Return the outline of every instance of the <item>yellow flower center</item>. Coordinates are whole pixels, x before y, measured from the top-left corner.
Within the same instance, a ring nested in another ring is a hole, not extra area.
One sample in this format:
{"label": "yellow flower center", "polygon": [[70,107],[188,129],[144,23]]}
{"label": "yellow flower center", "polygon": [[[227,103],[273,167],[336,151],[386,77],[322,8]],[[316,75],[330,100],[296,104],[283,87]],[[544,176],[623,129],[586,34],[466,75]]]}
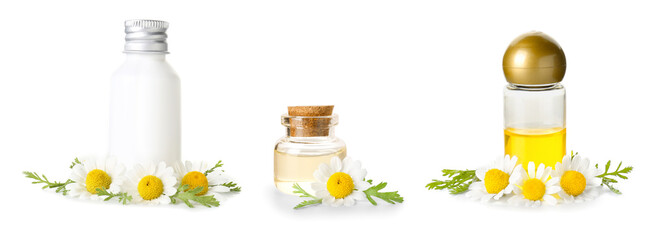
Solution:
{"label": "yellow flower center", "polygon": [[561,178],[560,184],[565,193],[573,196],[577,196],[581,194],[585,190],[586,186],[586,179],[583,174],[577,171],[570,170],[565,172]]}
{"label": "yellow flower center", "polygon": [[491,194],[496,194],[498,193],[507,187],[509,183],[509,175],[506,173],[500,170],[496,169],[489,169],[491,170],[487,171],[484,177],[484,184],[487,192]]}
{"label": "yellow flower center", "polygon": [[198,187],[203,187],[202,191],[196,194],[196,196],[204,195],[208,190],[208,181],[206,177],[203,173],[196,171],[191,171],[193,172],[188,172],[182,179],[181,186],[186,185],[190,186],[189,187],[186,191],[188,191],[194,189]]}
{"label": "yellow flower center", "polygon": [[161,180],[157,176],[149,175],[142,178],[138,184],[138,192],[144,200],[150,200],[155,199],[162,195],[163,191],[163,184]]}
{"label": "yellow flower center", "polygon": [[540,200],[542,199],[544,195],[546,190],[546,186],[545,185],[540,179],[533,178],[525,181],[522,187],[523,194],[526,199],[534,201]]}
{"label": "yellow flower center", "polygon": [[329,193],[337,199],[344,198],[352,193],[354,189],[354,184],[353,180],[351,176],[342,172],[338,172],[331,175],[327,182],[327,189]]}
{"label": "yellow flower center", "polygon": [[91,193],[92,194],[97,194],[97,188],[100,188],[109,189],[111,182],[112,184],[112,180],[111,178],[105,171],[97,169],[94,169],[87,174],[86,179],[86,183],[85,181],[87,191]]}

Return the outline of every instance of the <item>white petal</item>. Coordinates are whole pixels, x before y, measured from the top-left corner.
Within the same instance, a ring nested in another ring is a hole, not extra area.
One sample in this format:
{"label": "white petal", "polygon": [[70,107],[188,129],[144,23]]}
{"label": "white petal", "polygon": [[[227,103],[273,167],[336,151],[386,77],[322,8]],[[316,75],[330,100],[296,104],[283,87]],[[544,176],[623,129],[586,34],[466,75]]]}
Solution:
{"label": "white petal", "polygon": [[355,201],[354,199],[350,197],[346,197],[345,199],[344,197],[344,206],[349,207],[355,205]]}
{"label": "white petal", "polygon": [[516,206],[521,204],[523,201],[521,200],[523,200],[521,196],[520,195],[516,195],[511,197],[506,201],[510,204],[515,205],[516,205]]}
{"label": "white petal", "polygon": [[545,169],[546,169],[544,164],[542,163],[541,163],[536,170],[535,174],[536,174],[535,178],[537,178],[543,180],[542,177],[545,171]]}
{"label": "white petal", "polygon": [[86,171],[85,171],[84,167],[79,165],[75,165],[73,168],[73,172],[83,179],[85,180],[85,178],[88,172]]}
{"label": "white petal", "polygon": [[597,186],[601,184],[602,180],[600,178],[592,177],[593,178],[589,178],[587,182],[589,186]]}
{"label": "white petal", "polygon": [[97,169],[97,165],[95,160],[93,160],[95,159],[87,161],[84,165],[83,163],[83,165],[85,168],[87,172],[89,172],[95,169]]}
{"label": "white petal", "polygon": [[553,194],[557,193],[562,190],[560,186],[549,186],[551,187],[546,187],[545,195],[546,194]]}
{"label": "white petal", "polygon": [[354,180],[363,180],[361,169],[354,169],[352,170],[347,171],[349,172],[344,172],[350,175]]}
{"label": "white petal", "polygon": [[544,195],[543,198],[544,202],[548,204],[555,205],[557,202],[556,198],[550,195]]}
{"label": "white petal", "polygon": [[556,177],[552,178],[548,181],[545,183],[546,187],[550,187],[553,186],[558,185],[559,181],[560,183],[560,178]]}
{"label": "white petal", "polygon": [[505,189],[500,192],[500,193],[505,194],[509,194],[514,191],[512,190],[517,187],[514,186],[514,184],[509,184]]}
{"label": "white petal", "polygon": [[498,200],[504,195],[505,191],[503,191],[505,190],[501,191],[493,197],[495,200]]}
{"label": "white petal", "polygon": [[331,163],[330,165],[331,169],[335,172],[341,172],[342,167],[342,163],[340,159],[337,157],[332,157],[331,159]]}
{"label": "white petal", "polygon": [[315,192],[318,191],[326,191],[326,184],[319,182],[313,182],[315,183],[311,183],[311,187]]}
{"label": "white petal", "polygon": [[562,173],[560,169],[561,169],[561,167],[562,163],[558,162],[557,164],[556,162],[555,169],[551,171],[551,176],[554,177],[560,177],[560,176]]}
{"label": "white petal", "polygon": [[547,181],[545,180],[549,179],[550,175],[552,170],[551,167],[546,167],[542,173],[541,177],[539,178],[543,181]]}
{"label": "white petal", "polygon": [[327,190],[318,190],[316,191],[315,192],[315,196],[318,198],[324,199],[324,202],[326,198],[331,197],[332,197]]}
{"label": "white petal", "polygon": [[528,163],[528,167],[527,171],[528,169],[527,175],[528,173],[528,178],[535,178],[536,171],[535,166],[536,165],[532,162],[530,162]]}
{"label": "white petal", "polygon": [[319,182],[325,183],[328,181],[329,175],[326,175],[326,169],[322,167],[324,166],[327,165],[322,163],[320,167],[314,172],[313,177]]}
{"label": "white petal", "polygon": [[509,178],[509,182],[513,184],[521,184],[522,181],[527,178],[527,173],[524,169],[522,165],[520,164],[521,165],[517,165],[513,173],[514,174],[511,174]]}
{"label": "white petal", "polygon": [[532,205],[530,206],[535,207],[540,207],[542,205],[542,201],[539,200],[537,201],[532,202]]}
{"label": "white petal", "polygon": [[483,167],[476,169],[476,177],[480,179],[480,181],[484,181],[485,175],[488,170],[487,168]]}
{"label": "white petal", "polygon": [[168,175],[169,176],[165,176],[161,179],[162,181],[164,186],[175,186],[177,182],[177,178],[173,177]]}
{"label": "white petal", "polygon": [[335,173],[335,172],[331,167],[330,165],[325,163],[321,163],[319,166],[319,170],[320,170],[322,175],[326,177],[326,182],[331,175]]}
{"label": "white petal", "polygon": [[363,200],[365,198],[365,194],[360,191],[355,191],[348,196],[356,200]]}
{"label": "white petal", "polygon": [[163,194],[169,196],[170,196],[176,193],[177,189],[174,187],[173,186],[169,187],[165,186],[164,189]]}
{"label": "white petal", "polygon": [[565,171],[566,166],[571,162],[570,156],[568,155],[564,155],[561,161],[556,164],[556,170],[561,170]]}
{"label": "white petal", "polygon": [[333,203],[332,202],[332,206],[337,207],[338,207],[343,205],[343,199],[335,199]]}
{"label": "white petal", "polygon": [[510,160],[509,162],[507,174],[508,172],[509,174],[513,172],[517,164],[518,159],[517,156],[513,156]]}
{"label": "white petal", "polygon": [[364,191],[368,189],[370,186],[371,188],[371,184],[365,181],[359,181],[361,182],[356,182],[355,184],[355,188],[360,191]]}
{"label": "white petal", "polygon": [[353,166],[352,162],[357,162],[352,160],[352,158],[348,157],[347,157],[342,160],[342,169],[340,171],[345,173],[349,173],[350,170]]}
{"label": "white petal", "polygon": [[483,182],[473,182],[469,187],[470,190],[480,190],[484,189],[485,191],[485,186]]}
{"label": "white petal", "polygon": [[573,200],[573,198],[569,195],[564,192],[565,191],[560,191],[559,193],[558,191],[558,195],[565,201],[568,202],[572,202]]}
{"label": "white petal", "polygon": [[571,162],[569,168],[571,170],[576,170],[574,171],[578,170],[581,160],[581,157],[578,155],[576,155]]}
{"label": "white petal", "polygon": [[360,178],[364,179],[365,177],[366,179],[367,171],[366,169],[361,169]]}
{"label": "white petal", "polygon": [[480,191],[476,190],[470,190],[464,195],[467,197],[473,200],[477,200],[481,198],[483,195]]}
{"label": "white petal", "polygon": [[583,161],[579,162],[578,171],[581,172],[585,172],[589,167],[590,169],[590,162],[588,158],[582,158],[581,160]]}
{"label": "white petal", "polygon": [[486,194],[482,196],[480,200],[480,202],[483,202],[484,203],[489,201],[493,196],[493,194]]}
{"label": "white petal", "polygon": [[161,195],[161,196],[157,198],[158,202],[158,204],[166,204],[164,205],[171,203],[171,199],[167,196],[165,196]]}

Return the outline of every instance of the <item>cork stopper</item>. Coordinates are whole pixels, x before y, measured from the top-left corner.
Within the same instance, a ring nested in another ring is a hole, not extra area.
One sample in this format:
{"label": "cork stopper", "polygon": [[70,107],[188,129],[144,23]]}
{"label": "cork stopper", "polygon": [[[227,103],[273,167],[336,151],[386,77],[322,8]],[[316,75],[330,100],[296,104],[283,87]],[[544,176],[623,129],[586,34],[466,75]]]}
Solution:
{"label": "cork stopper", "polygon": [[308,137],[329,136],[332,116],[334,105],[326,105],[324,106],[288,106],[288,116],[293,117],[289,119],[289,126],[290,136],[295,137]]}

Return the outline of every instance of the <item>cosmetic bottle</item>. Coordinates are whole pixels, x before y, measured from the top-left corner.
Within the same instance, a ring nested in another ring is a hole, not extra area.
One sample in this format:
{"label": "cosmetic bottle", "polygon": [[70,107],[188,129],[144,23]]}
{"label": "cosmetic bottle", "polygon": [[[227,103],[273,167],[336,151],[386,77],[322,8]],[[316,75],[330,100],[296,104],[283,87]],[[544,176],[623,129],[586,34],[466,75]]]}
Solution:
{"label": "cosmetic bottle", "polygon": [[310,184],[315,181],[313,174],[320,164],[325,163],[330,163],[331,158],[336,157],[344,159],[346,155],[346,147],[345,142],[335,136],[334,129],[338,122],[338,116],[332,114],[334,106],[297,106],[293,107],[288,107],[288,114],[281,115],[281,123],[286,129],[286,135],[278,140],[275,145],[274,158],[274,180],[277,189],[284,193],[293,194],[292,186],[296,183],[308,192],[312,189]]}
{"label": "cosmetic bottle", "polygon": [[565,89],[560,83],[565,75],[566,67],[565,55],[559,44],[549,36],[541,32],[530,32],[517,37],[508,47],[503,58],[503,70],[508,83],[504,90],[504,128],[505,154],[518,157],[518,162],[526,169],[529,162],[534,162],[536,167],[541,163],[554,168],[556,163],[561,161],[566,152],[566,115]]}
{"label": "cosmetic bottle", "polygon": [[166,60],[168,49],[166,31],[168,27],[168,22],[153,20],[129,20],[125,22],[126,41],[124,47],[125,61],[112,76],[111,82],[109,154],[116,157],[125,164],[164,161],[169,166],[174,166],[180,162],[181,150],[180,79]]}

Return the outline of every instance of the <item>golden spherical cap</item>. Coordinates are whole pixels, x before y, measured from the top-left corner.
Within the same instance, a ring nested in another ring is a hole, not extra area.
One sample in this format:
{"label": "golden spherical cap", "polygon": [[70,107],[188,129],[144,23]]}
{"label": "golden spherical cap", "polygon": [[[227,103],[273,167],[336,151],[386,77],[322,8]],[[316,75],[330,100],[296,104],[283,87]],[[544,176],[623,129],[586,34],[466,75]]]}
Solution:
{"label": "golden spherical cap", "polygon": [[549,36],[541,32],[530,32],[521,35],[512,41],[505,53],[503,59],[503,70],[507,81],[514,84],[525,85],[547,85],[561,82],[566,72],[566,60],[564,52],[558,43]]}

